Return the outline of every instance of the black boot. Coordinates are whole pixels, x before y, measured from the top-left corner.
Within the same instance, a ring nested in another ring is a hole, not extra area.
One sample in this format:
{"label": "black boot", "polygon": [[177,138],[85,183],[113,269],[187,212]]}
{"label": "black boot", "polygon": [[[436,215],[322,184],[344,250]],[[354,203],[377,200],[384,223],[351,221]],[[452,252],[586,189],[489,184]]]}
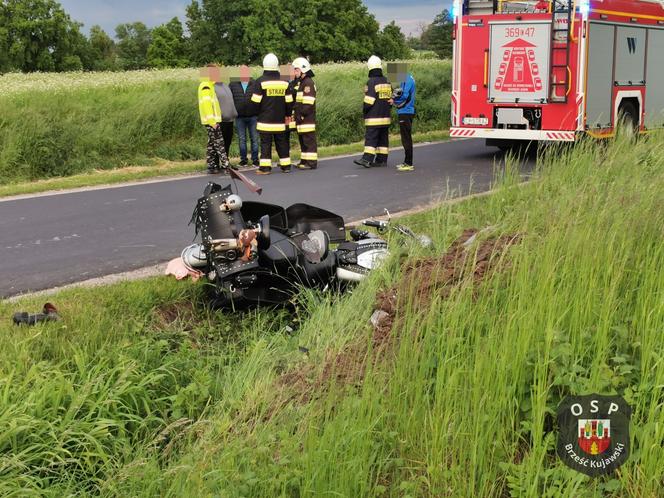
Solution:
{"label": "black boot", "polygon": [[372,167],[372,163],[362,157],[362,158],[354,160],[353,162],[358,165],[362,166],[366,168],[370,168]]}

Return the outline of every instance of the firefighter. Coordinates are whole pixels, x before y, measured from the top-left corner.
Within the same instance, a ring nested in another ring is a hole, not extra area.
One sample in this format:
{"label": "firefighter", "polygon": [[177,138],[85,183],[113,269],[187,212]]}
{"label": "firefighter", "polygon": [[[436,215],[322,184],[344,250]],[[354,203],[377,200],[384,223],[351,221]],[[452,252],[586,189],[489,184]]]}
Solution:
{"label": "firefighter", "polygon": [[296,99],[294,107],[294,112],[301,152],[301,159],[297,167],[300,169],[316,169],[318,162],[316,128],[316,87],[313,80],[314,74],[310,64],[307,59],[300,57],[293,62],[297,82],[296,85]]}
{"label": "firefighter", "polygon": [[289,83],[280,79],[279,63],[278,58],[270,52],[263,60],[264,74],[256,80],[251,101],[258,115],[257,129],[259,133],[261,146],[260,166],[257,173],[263,175],[270,174],[272,170],[272,142],[274,141],[282,172],[287,173],[291,172],[290,148],[288,137],[287,126],[288,118],[291,116],[294,98],[288,91]]}
{"label": "firefighter", "polygon": [[198,90],[198,101],[201,123],[206,127],[208,138],[206,153],[207,159],[207,169],[208,173],[213,174],[220,172],[220,166],[226,172],[230,164],[229,161],[221,127],[222,115],[219,103],[215,91],[215,82],[221,80],[218,67],[210,65],[201,71],[201,80]]}
{"label": "firefighter", "polygon": [[368,59],[369,78],[365,88],[364,105],[365,135],[365,145],[363,157],[353,162],[366,168],[382,166],[386,166],[389,149],[389,128],[391,121],[391,107],[389,102],[392,97],[392,88],[388,80],[384,76],[382,70],[382,62],[380,58],[374,55]]}

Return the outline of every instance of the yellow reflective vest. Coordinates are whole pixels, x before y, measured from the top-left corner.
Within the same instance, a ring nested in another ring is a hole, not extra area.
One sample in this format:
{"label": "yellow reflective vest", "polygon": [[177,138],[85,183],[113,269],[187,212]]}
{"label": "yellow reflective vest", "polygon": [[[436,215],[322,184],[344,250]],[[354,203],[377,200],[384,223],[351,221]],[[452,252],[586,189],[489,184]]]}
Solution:
{"label": "yellow reflective vest", "polygon": [[210,81],[202,81],[199,86],[198,91],[198,99],[200,118],[202,124],[211,126],[222,121],[222,116],[220,107],[214,88],[214,82]]}

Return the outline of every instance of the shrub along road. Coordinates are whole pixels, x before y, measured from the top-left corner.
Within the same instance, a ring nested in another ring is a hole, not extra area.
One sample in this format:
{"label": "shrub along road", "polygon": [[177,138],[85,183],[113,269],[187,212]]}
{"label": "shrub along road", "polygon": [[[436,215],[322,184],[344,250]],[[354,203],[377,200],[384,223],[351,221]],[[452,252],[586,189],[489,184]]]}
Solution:
{"label": "shrub along road", "polygon": [[[178,179],[17,199],[0,200],[0,273],[3,277],[0,286],[0,298],[31,291],[35,291],[157,264],[178,256],[183,247],[191,243],[194,234],[193,227],[187,225],[196,202],[208,181],[227,182],[229,177],[200,175]],[[240,186],[240,195],[246,200],[260,200],[286,206],[300,202],[312,204],[337,213],[351,220],[382,214],[384,208],[397,212],[424,206],[448,197],[489,190],[494,174],[494,166],[503,156],[476,139],[418,146],[415,152],[416,171],[407,173],[398,173],[393,166],[404,157],[401,151],[392,152],[388,168],[364,169],[353,164],[351,158],[333,158],[321,161],[317,171],[295,171],[289,175],[282,174],[277,168],[270,177],[258,177],[249,173],[265,189],[260,197]]]}

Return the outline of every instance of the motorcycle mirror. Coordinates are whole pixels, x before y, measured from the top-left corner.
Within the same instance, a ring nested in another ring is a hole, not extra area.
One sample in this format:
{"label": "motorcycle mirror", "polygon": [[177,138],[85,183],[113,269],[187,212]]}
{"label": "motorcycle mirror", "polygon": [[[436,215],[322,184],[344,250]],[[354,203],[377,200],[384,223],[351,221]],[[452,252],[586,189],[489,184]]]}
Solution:
{"label": "motorcycle mirror", "polygon": [[271,244],[270,233],[270,220],[269,215],[265,215],[260,218],[259,223],[259,231],[257,239],[258,249],[265,250],[269,248]]}

